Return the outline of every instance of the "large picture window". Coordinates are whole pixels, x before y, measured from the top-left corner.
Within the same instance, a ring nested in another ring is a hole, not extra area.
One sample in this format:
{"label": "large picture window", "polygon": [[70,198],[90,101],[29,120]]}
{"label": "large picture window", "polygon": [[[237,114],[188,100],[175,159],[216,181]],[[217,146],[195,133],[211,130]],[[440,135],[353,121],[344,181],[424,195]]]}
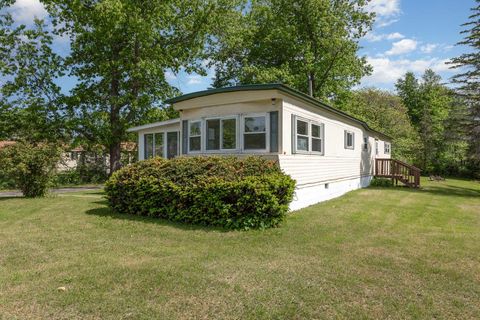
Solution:
{"label": "large picture window", "polygon": [[354,143],[355,141],[354,136],[355,136],[353,132],[345,130],[344,133],[344,145],[345,149],[354,149]]}
{"label": "large picture window", "polygon": [[324,143],[323,132],[323,124],[314,121],[301,118],[294,116],[293,129],[294,148],[293,153],[323,154],[323,147]]}
{"label": "large picture window", "polygon": [[243,141],[243,148],[246,150],[267,150],[267,124],[265,115],[253,116],[244,116]]}
{"label": "large picture window", "polygon": [[189,124],[189,150],[190,152],[201,151],[201,121],[199,120],[197,121],[190,121]]}

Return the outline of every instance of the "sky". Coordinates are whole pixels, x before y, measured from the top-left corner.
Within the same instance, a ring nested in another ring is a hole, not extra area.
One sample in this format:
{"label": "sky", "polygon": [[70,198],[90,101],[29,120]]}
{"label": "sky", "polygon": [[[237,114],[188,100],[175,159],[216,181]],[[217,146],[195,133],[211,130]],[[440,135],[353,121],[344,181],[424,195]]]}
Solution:
{"label": "sky", "polygon": [[[372,74],[363,78],[359,87],[375,87],[393,91],[395,82],[409,70],[420,76],[426,68],[431,68],[442,76],[444,82],[448,83],[450,78],[454,73],[445,62],[469,49],[455,45],[461,38],[462,23],[466,22],[470,13],[470,8],[474,6],[474,0],[372,0],[367,9],[376,13],[377,19],[373,28],[360,43],[362,47],[358,54],[362,56],[366,56],[369,63],[373,68]],[[210,69],[207,76],[181,73],[175,74],[167,71],[167,80],[183,92],[187,93],[206,89],[211,85],[213,73]],[[46,18],[47,14],[39,0],[17,0],[10,10],[16,22],[29,25],[35,16],[39,18]],[[61,53],[68,52],[68,41],[58,37],[54,43],[55,50]],[[68,91],[76,82],[72,79],[65,78],[62,82],[64,91]]]}

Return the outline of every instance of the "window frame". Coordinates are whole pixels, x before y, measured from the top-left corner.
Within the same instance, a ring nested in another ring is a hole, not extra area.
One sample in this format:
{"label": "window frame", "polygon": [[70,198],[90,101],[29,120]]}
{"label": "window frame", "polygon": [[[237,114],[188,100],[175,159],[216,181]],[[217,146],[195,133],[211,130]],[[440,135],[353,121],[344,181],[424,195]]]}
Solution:
{"label": "window frame", "polygon": [[[390,155],[391,153],[391,144],[390,142],[386,142],[385,140],[384,145],[384,154],[386,154]],[[388,145],[388,149],[387,151],[387,147]]]}
{"label": "window frame", "polygon": [[[270,149],[270,119],[269,115],[266,111],[265,113],[249,113],[241,115],[240,128],[240,147],[242,152],[255,153],[268,153]],[[265,140],[266,138],[265,145],[265,149],[245,149],[245,143],[244,134],[258,134],[262,132],[251,132],[245,133],[245,118],[250,118],[252,117],[265,117]]]}
{"label": "window frame", "polygon": [[[226,116],[220,116],[204,118],[203,121],[205,123],[204,127],[205,132],[204,146],[205,146],[204,151],[206,153],[235,153],[240,150],[239,143],[239,115],[228,115]],[[208,138],[207,125],[206,123],[210,120],[219,120],[220,123],[219,128],[220,126],[219,135],[220,133],[219,149],[207,150],[207,140]],[[235,119],[235,143],[236,147],[233,149],[223,149],[223,120],[230,120]]]}
{"label": "window frame", "polygon": [[[157,157],[156,150],[156,135],[161,134],[162,136],[163,141],[162,150],[163,154],[159,157],[166,158],[165,156],[167,151],[166,145],[166,132],[164,131],[160,131],[158,132],[147,132],[143,134],[143,160],[151,159]],[[147,157],[147,143],[146,143],[148,134],[152,136],[152,156],[151,158]]]}
{"label": "window frame", "polygon": [[363,139],[362,147],[362,151],[367,152],[368,152],[369,146],[369,138],[368,136],[364,136]]}
{"label": "window frame", "polygon": [[[349,150],[354,150],[355,148],[355,132],[347,130],[344,130],[344,149]],[[352,144],[350,147],[348,144],[348,136],[351,135],[351,138]]]}
{"label": "window frame", "polygon": [[[323,156],[325,153],[325,136],[324,123],[297,115],[293,115],[294,118],[292,130],[293,147],[292,154],[300,154],[319,155]],[[307,122],[308,126],[307,128],[308,130],[308,143],[309,141],[308,151],[302,150],[298,150],[297,129],[297,121]],[[312,148],[313,145],[312,142],[313,139],[321,139],[321,151],[313,151]],[[312,125],[319,126],[320,130],[320,137],[313,138],[312,133]]]}
{"label": "window frame", "polygon": [[[187,142],[188,146],[187,151],[188,149],[188,154],[196,154],[201,153],[204,149],[204,144],[203,140],[205,140],[201,137],[205,136],[204,133],[204,128],[203,119],[195,119],[193,120],[188,120],[188,137]],[[192,137],[195,138],[199,137],[200,139],[200,149],[198,150],[191,150],[191,144],[190,140]],[[195,123],[200,123],[200,133],[201,134],[192,136],[191,133],[191,125]]]}
{"label": "window frame", "polygon": [[379,154],[379,140],[377,139],[375,139],[375,155],[378,156]]}

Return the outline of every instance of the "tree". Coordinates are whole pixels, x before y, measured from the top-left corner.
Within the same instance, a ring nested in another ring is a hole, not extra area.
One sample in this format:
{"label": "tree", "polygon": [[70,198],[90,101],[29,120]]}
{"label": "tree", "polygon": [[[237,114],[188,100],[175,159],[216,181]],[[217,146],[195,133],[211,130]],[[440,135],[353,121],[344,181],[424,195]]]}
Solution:
{"label": "tree", "polygon": [[462,145],[461,130],[457,129],[463,125],[464,120],[462,110],[464,110],[464,102],[460,99],[455,99],[453,91],[441,83],[441,77],[429,69],[423,74],[421,84],[417,79],[413,73],[407,73],[403,78],[398,80],[396,86],[397,91],[403,102],[407,106],[412,124],[419,134],[423,151],[419,165],[425,172],[429,172],[444,173],[447,167],[456,166],[452,163],[462,157],[461,152],[465,149]]}
{"label": "tree", "polygon": [[408,115],[408,111],[401,98],[389,92],[371,88],[366,88],[361,90],[353,91],[347,102],[337,106],[342,110],[368,123],[372,128],[385,133],[392,137],[394,146],[392,156],[398,159],[411,163],[417,163],[421,152],[421,145],[418,133],[412,125]]}
{"label": "tree", "polygon": [[63,75],[64,67],[62,58],[52,51],[51,47],[53,39],[51,34],[46,30],[43,21],[35,19],[33,28],[28,28],[24,25],[15,26],[12,18],[8,13],[0,14],[0,76],[3,80],[0,89],[0,139],[22,138],[34,142],[49,140],[56,141],[64,139],[68,133],[65,129],[63,110],[62,96],[60,88],[55,81]]}
{"label": "tree", "polygon": [[127,138],[126,128],[143,122],[144,116],[151,114],[151,110],[160,106],[165,98],[178,94],[178,90],[167,83],[166,71],[183,71],[204,73],[201,61],[204,46],[212,25],[221,17],[223,11],[230,9],[231,0],[194,0],[190,1],[170,0],[141,1],[136,0],[74,1],[45,0],[46,7],[52,17],[58,33],[69,36],[71,41],[71,55],[67,60],[71,76],[78,78],[78,83],[73,90],[69,101],[71,116],[76,119],[76,130],[90,141],[98,141],[109,149],[110,157],[110,168],[112,173],[121,167],[120,143]]}
{"label": "tree", "polygon": [[458,84],[458,93],[467,101],[469,108],[469,114],[470,122],[468,126],[469,146],[469,152],[470,158],[474,160],[480,168],[480,0],[475,0],[476,5],[472,9],[472,13],[469,18],[469,22],[461,25],[467,28],[460,33],[465,35],[465,39],[457,44],[470,47],[471,51],[451,60],[452,68],[459,68],[459,73],[453,77],[453,83]]}
{"label": "tree", "polygon": [[318,98],[340,98],[354,85],[359,83],[360,79],[371,71],[364,57],[358,57],[359,41],[370,29],[373,22],[374,15],[365,11],[366,0],[306,0],[298,1],[276,0],[253,0],[250,5],[235,16],[230,17],[231,25],[219,31],[211,48],[216,73],[213,87],[220,87],[238,83],[247,84],[252,83],[281,82],[308,93],[310,81],[313,95]]}
{"label": "tree", "polygon": [[416,126],[419,125],[422,113],[421,109],[419,93],[419,83],[414,73],[412,72],[407,72],[404,77],[397,80],[396,85],[397,92],[400,97],[408,110],[408,114],[412,123]]}

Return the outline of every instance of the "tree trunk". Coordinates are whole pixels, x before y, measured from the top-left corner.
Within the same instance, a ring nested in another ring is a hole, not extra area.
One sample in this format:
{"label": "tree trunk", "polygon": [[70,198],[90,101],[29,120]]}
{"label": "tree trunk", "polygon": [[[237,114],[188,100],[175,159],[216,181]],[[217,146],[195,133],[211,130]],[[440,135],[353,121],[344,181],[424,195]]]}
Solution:
{"label": "tree trunk", "polygon": [[114,141],[110,146],[109,155],[110,153],[110,174],[111,174],[121,168],[121,145],[120,141]]}

